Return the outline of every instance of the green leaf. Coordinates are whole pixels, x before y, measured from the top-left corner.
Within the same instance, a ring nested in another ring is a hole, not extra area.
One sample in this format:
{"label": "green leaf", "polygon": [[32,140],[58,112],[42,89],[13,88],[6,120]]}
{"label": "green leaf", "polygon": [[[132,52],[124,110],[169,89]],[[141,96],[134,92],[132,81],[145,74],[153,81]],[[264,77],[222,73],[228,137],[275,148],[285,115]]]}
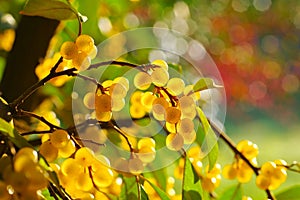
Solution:
{"label": "green leaf", "polygon": [[202,187],[197,175],[193,169],[193,167],[188,157],[186,157],[185,160],[184,170],[183,181],[183,192],[182,190],[183,199],[191,200],[196,199],[197,199],[201,200],[202,198],[203,190],[202,192]]}
{"label": "green leaf", "polygon": [[9,140],[15,144],[18,148],[26,147],[30,147],[33,148],[31,144],[29,144],[25,138],[21,136],[18,132],[11,124],[4,120],[5,119],[0,118],[0,130],[5,136],[9,138]]}
{"label": "green leaf", "polygon": [[299,200],[300,198],[300,185],[296,185],[291,187],[290,187],[280,192],[276,195],[276,199],[279,200]]}
{"label": "green leaf", "polygon": [[78,14],[78,13],[75,8],[73,8],[69,2],[65,0],[28,0],[24,8],[20,13],[21,14],[31,16],[38,16],[52,19],[61,20],[73,19],[77,18]]}
{"label": "green leaf", "polygon": [[218,157],[219,151],[217,140],[218,139],[211,127],[204,113],[201,109],[201,108],[198,107],[196,108],[202,124],[205,136],[204,139],[200,145],[203,152],[207,152],[208,154],[209,165],[209,169],[212,169],[216,163]]}
{"label": "green leaf", "polygon": [[148,196],[143,187],[141,186],[143,185],[140,185],[141,193],[141,200],[149,200]]}
{"label": "green leaf", "polygon": [[229,188],[225,190],[221,196],[220,196],[218,200],[241,200],[243,195],[242,193],[241,186],[239,183],[238,185],[229,187]]}
{"label": "green leaf", "polygon": [[208,78],[202,78],[200,79],[195,83],[193,88],[194,92],[200,91],[212,88],[219,88],[223,87],[220,85],[216,85],[213,80],[214,79]]}
{"label": "green leaf", "polygon": [[138,198],[138,189],[136,181],[136,179],[133,175],[133,177],[123,177],[124,185],[124,187],[123,187],[120,195],[120,199],[125,200],[137,200]]}
{"label": "green leaf", "polygon": [[170,200],[170,199],[164,191],[160,188],[149,181],[150,180],[145,179],[145,182],[146,180],[157,193],[162,200]]}

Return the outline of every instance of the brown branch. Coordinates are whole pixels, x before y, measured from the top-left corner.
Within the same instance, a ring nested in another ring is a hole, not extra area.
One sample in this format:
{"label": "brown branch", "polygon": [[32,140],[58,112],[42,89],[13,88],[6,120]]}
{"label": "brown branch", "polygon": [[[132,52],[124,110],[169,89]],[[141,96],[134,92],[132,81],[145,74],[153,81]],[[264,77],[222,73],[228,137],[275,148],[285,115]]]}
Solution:
{"label": "brown branch", "polygon": [[55,129],[62,129],[62,128],[53,124],[47,120],[42,116],[40,116],[34,113],[22,110],[20,110],[16,113],[17,114],[12,116],[14,116],[21,117],[26,116],[34,118],[42,122],[47,125],[50,129],[50,131],[53,131]]}
{"label": "brown branch", "polygon": [[112,65],[126,66],[135,68],[141,66],[139,65],[127,62],[121,61],[105,61],[103,62],[97,63],[90,65],[90,67],[86,70],[94,69],[99,68],[97,67]]}
{"label": "brown branch", "polygon": [[[236,146],[233,141],[229,138],[227,134],[217,127],[212,121],[208,119],[209,122],[213,130],[217,135],[218,136],[230,147],[230,149],[244,161],[246,162],[248,166],[252,169],[256,176],[260,175],[259,174],[259,171],[260,169],[256,167],[236,148]],[[274,200],[275,198],[269,189],[266,189],[265,191],[269,200]]]}

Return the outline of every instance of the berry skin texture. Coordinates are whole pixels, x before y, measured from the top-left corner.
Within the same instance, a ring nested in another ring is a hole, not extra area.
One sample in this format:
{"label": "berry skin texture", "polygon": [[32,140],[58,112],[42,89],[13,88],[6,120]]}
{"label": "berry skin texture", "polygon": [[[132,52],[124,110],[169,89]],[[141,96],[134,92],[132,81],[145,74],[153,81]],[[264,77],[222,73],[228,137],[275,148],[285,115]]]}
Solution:
{"label": "berry skin texture", "polygon": [[94,42],[93,38],[88,35],[83,35],[85,34],[78,36],[76,39],[75,43],[79,51],[82,51],[86,53],[87,54],[88,54],[92,51],[94,46]]}
{"label": "berry skin texture", "polygon": [[58,149],[53,145],[51,141],[47,141],[43,143],[42,143],[40,147],[40,154],[43,155],[48,162],[53,162],[58,156]]}
{"label": "berry skin texture", "polygon": [[144,72],[139,72],[135,75],[134,80],[134,85],[137,89],[144,90],[148,89],[152,82],[151,77],[150,75]]}
{"label": "berry skin texture", "polygon": [[248,140],[244,140],[240,141],[237,145],[237,148],[246,158],[251,159],[257,156],[259,152],[258,150],[258,146],[252,142]]}
{"label": "berry skin texture", "polygon": [[128,162],[128,166],[129,172],[135,175],[137,175],[141,173],[142,173],[142,172],[144,168],[142,160],[138,158],[131,158]]}
{"label": "berry skin texture", "polygon": [[50,133],[50,140],[53,146],[57,148],[61,148],[67,145],[70,139],[70,137],[68,133],[64,130],[58,130],[54,131],[51,135]]}
{"label": "berry skin texture", "polygon": [[96,113],[105,112],[110,112],[112,109],[112,99],[110,95],[104,94],[99,94],[101,95],[96,94],[95,97],[95,109]]}
{"label": "berry skin texture", "polygon": [[155,68],[151,75],[151,79],[154,85],[159,86],[157,87],[161,87],[165,85],[166,85],[167,81],[168,83],[169,77],[168,71],[164,70],[166,69],[160,68]]}
{"label": "berry skin texture", "polygon": [[170,133],[166,138],[166,144],[167,148],[173,151],[178,151],[182,148],[184,144],[184,140],[183,138],[180,134],[174,133]]}
{"label": "berry skin texture", "polygon": [[166,114],[165,118],[167,122],[174,124],[178,122],[180,119],[181,115],[181,111],[178,109],[174,107],[168,107],[166,110]]}
{"label": "berry skin texture", "polygon": [[155,65],[160,67],[167,71],[168,69],[168,65],[166,61],[162,60],[155,60],[150,63],[153,65]]}
{"label": "berry skin texture", "polygon": [[70,41],[66,41],[68,42],[64,42],[61,47],[60,52],[61,56],[65,59],[69,60],[75,58],[77,56],[78,52],[78,51],[77,47],[75,43]]}

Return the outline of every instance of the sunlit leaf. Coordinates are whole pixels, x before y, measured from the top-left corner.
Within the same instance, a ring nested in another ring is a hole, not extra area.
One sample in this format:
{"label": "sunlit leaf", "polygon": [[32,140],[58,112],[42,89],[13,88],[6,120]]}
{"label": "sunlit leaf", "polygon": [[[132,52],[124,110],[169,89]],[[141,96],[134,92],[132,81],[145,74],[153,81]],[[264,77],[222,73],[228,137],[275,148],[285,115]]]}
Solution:
{"label": "sunlit leaf", "polygon": [[147,194],[142,186],[140,184],[141,194],[141,200],[148,200],[149,199]]}
{"label": "sunlit leaf", "polygon": [[73,19],[77,18],[77,11],[72,7],[70,3],[69,3],[65,0],[28,0],[24,8],[20,13],[24,15],[34,16],[38,16],[52,19],[61,20]]}
{"label": "sunlit leaf", "polygon": [[208,153],[209,165],[209,169],[212,169],[216,163],[218,156],[219,151],[218,146],[217,139],[218,139],[211,127],[204,113],[201,108],[197,107],[197,111],[201,121],[203,128],[205,137],[201,144],[198,145],[200,145],[203,152]]}
{"label": "sunlit leaf", "polygon": [[161,199],[162,200],[168,200],[170,199],[164,191],[160,188],[154,184],[149,181],[150,180],[145,179],[145,182],[146,180],[157,193]]}
{"label": "sunlit leaf", "polygon": [[27,147],[32,147],[32,145],[28,143],[26,139],[20,135],[16,129],[9,123],[4,120],[5,119],[0,118],[0,130],[5,136],[9,138],[9,140],[15,144],[18,148]]}
{"label": "sunlit leaf", "polygon": [[188,157],[186,157],[185,160],[185,165],[183,179],[183,192],[182,190],[183,199],[197,199],[201,200],[202,198],[203,190],[202,192],[202,187],[200,181],[197,176],[197,175],[194,171],[191,163]]}
{"label": "sunlit leaf", "polygon": [[120,196],[120,199],[129,200],[137,200],[138,198],[138,189],[135,177],[123,177],[124,184],[124,188],[123,186]]}
{"label": "sunlit leaf", "polygon": [[280,192],[276,195],[276,199],[279,200],[299,200],[300,198],[300,185],[295,185]]}
{"label": "sunlit leaf", "polygon": [[230,187],[224,191],[222,195],[220,195],[219,200],[229,200],[227,199],[234,200],[241,200],[243,195],[242,193],[241,186],[239,183],[238,185],[237,185]]}
{"label": "sunlit leaf", "polygon": [[212,88],[219,88],[223,87],[220,85],[216,85],[213,80],[214,79],[208,78],[202,78],[198,80],[194,85],[193,89],[196,93],[196,91],[200,91]]}

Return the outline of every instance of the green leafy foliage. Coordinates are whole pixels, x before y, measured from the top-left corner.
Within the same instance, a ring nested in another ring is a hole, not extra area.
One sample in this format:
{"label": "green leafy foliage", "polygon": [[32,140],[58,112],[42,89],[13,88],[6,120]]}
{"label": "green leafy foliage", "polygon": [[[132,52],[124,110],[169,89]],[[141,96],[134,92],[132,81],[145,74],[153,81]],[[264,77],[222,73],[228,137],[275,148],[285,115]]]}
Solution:
{"label": "green leafy foliage", "polygon": [[120,195],[120,199],[129,200],[134,200],[138,199],[138,189],[135,177],[123,177],[124,183],[124,187],[123,187]]}
{"label": "green leafy foliage", "polygon": [[193,169],[193,167],[188,157],[186,157],[185,160],[183,180],[183,192],[182,190],[183,199],[190,200],[194,199],[198,199],[201,200],[203,195],[202,186],[201,188],[201,183],[198,177]]}
{"label": "green leafy foliage", "polygon": [[78,14],[77,12],[68,1],[64,0],[28,0],[24,8],[20,13],[24,15],[34,16],[38,16],[52,19],[61,20],[73,19],[77,18]]}
{"label": "green leafy foliage", "polygon": [[299,200],[300,198],[300,185],[296,185],[294,186],[293,186],[280,192],[276,195],[276,199],[279,200]]}
{"label": "green leafy foliage", "polygon": [[198,80],[194,85],[193,89],[196,93],[196,91],[200,91],[212,88],[219,88],[223,86],[217,85],[215,84],[213,80],[214,79],[208,78],[202,78]]}
{"label": "green leafy foliage", "polygon": [[206,116],[202,110],[198,107],[197,106],[198,115],[199,113],[200,120],[202,124],[205,136],[204,141],[203,140],[202,144],[199,144],[204,152],[208,152],[209,165],[209,169],[212,169],[216,162],[218,157],[219,150],[216,136],[210,125]]}
{"label": "green leafy foliage", "polygon": [[145,182],[146,180],[157,193],[162,200],[169,200],[170,199],[164,191],[160,188],[149,181],[150,180],[145,179]]}
{"label": "green leafy foliage", "polygon": [[242,199],[242,194],[241,185],[240,184],[232,186],[225,190],[221,196],[220,196],[219,200],[238,200]]}
{"label": "green leafy foliage", "polygon": [[5,119],[0,118],[0,131],[14,143],[18,148],[27,147],[31,147],[33,146],[29,144],[26,139],[22,137],[14,127],[9,123],[4,120]]}

